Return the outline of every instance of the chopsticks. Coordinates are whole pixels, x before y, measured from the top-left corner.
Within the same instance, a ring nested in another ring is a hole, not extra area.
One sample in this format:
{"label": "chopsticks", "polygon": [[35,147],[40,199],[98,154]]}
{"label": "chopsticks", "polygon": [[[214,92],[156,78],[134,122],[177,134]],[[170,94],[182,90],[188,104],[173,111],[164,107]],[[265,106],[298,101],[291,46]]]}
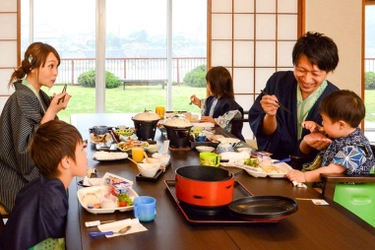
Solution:
{"label": "chopsticks", "polygon": [[[58,99],[57,106],[60,102],[60,101],[64,102],[65,96],[64,94],[64,96]],[[63,89],[62,92],[62,93],[66,92],[67,84],[65,84]]]}
{"label": "chopsticks", "polygon": [[[283,105],[277,101],[276,102],[280,107],[282,109],[288,113],[291,114],[293,113],[287,108]],[[262,90],[261,89],[261,93],[263,93],[265,95],[271,95],[266,92],[267,91]]]}

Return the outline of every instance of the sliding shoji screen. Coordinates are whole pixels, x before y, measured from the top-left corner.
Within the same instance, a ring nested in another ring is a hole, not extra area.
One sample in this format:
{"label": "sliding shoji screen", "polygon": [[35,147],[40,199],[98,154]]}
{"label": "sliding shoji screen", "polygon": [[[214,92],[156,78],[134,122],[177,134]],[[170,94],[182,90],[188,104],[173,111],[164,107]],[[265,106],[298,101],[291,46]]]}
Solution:
{"label": "sliding shoji screen", "polygon": [[[208,67],[219,66],[224,66],[231,72],[234,83],[235,96],[236,100],[245,110],[249,110],[255,99],[265,85],[267,80],[275,71],[288,70],[293,70],[291,56],[293,46],[297,39],[298,33],[299,8],[298,4],[299,0],[209,0],[208,31]],[[243,133],[246,139],[252,139],[253,136],[248,123],[244,123]]]}
{"label": "sliding shoji screen", "polygon": [[9,96],[13,92],[13,88],[8,90],[7,84],[10,77],[14,69],[17,65],[17,60],[18,50],[17,46],[18,42],[17,40],[18,28],[18,14],[17,16],[18,0],[0,0],[0,22],[1,26],[0,31],[0,93],[0,112],[1,112],[5,103]]}

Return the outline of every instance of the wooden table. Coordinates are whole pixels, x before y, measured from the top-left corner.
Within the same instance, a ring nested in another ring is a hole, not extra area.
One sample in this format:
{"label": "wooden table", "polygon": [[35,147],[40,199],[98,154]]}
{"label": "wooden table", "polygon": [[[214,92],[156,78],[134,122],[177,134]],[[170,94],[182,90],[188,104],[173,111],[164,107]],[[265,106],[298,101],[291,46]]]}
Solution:
{"label": "wooden table", "polygon": [[[76,192],[79,187],[75,183],[79,180],[73,180],[69,188],[69,199],[70,205],[67,229],[67,249],[202,249],[371,249],[375,242],[375,229],[365,222],[333,201],[327,200],[330,206],[316,206],[310,201],[298,200],[298,211],[278,223],[266,224],[206,224],[200,225],[189,223],[184,217],[167,189],[163,180],[174,179],[174,172],[179,166],[199,164],[198,154],[195,150],[191,151],[170,151],[171,157],[171,164],[161,178],[156,183],[136,181],[135,177],[138,172],[136,166],[127,160],[108,162],[98,162],[91,160],[94,149],[88,148],[89,167],[95,167],[98,171],[99,177],[108,171],[134,181],[133,189],[140,195],[149,195],[157,198],[157,216],[154,222],[142,223],[148,230],[147,232],[108,239],[104,237],[100,238],[90,238],[87,233],[98,230],[94,228],[86,228],[83,222],[93,220],[119,219],[133,218],[133,212],[116,212],[112,214],[96,215],[89,213],[80,207],[77,199]],[[307,198],[324,198],[312,188],[295,188],[287,179],[255,178],[245,173],[241,173],[234,178],[245,186],[254,195],[279,195],[294,198],[298,197]],[[128,114],[90,114],[86,115],[72,115],[72,122],[81,132],[84,138],[88,138],[89,127],[105,123],[109,126],[124,124],[129,126],[133,125]],[[163,138],[157,130],[156,138],[162,146]],[[232,171],[239,171],[233,167]]]}

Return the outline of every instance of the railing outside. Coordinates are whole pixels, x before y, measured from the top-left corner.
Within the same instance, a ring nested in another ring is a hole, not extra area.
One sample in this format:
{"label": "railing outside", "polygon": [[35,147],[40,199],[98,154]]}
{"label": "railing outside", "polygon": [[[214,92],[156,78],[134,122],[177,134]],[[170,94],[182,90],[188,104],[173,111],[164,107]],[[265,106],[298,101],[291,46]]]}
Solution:
{"label": "railing outside", "polygon": [[[160,79],[167,79],[167,58],[107,58],[105,64],[106,70],[112,73],[121,79],[139,79],[143,80]],[[78,58],[65,58],[61,60],[57,82],[58,83],[78,84],[78,76],[83,73],[95,69],[95,58],[86,58],[82,59]],[[191,58],[183,57],[172,58],[173,69],[172,70],[172,82],[182,83],[185,75],[187,73],[193,69],[201,65],[206,65],[206,57],[193,57]]]}
{"label": "railing outside", "polygon": [[375,72],[375,58],[365,58],[365,62],[364,69],[365,67],[365,72]]}

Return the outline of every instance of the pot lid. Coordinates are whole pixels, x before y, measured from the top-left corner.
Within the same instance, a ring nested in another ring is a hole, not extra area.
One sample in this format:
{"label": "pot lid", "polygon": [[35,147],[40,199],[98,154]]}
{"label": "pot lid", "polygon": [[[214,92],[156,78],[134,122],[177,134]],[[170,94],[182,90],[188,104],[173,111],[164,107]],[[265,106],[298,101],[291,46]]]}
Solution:
{"label": "pot lid", "polygon": [[144,111],[144,112],[136,114],[132,119],[134,120],[143,121],[151,121],[160,120],[160,119],[159,115],[153,112],[148,111]]}
{"label": "pot lid", "polygon": [[177,117],[173,117],[168,119],[164,122],[164,125],[171,127],[184,128],[189,127],[193,127],[193,125],[189,120],[182,118]]}

